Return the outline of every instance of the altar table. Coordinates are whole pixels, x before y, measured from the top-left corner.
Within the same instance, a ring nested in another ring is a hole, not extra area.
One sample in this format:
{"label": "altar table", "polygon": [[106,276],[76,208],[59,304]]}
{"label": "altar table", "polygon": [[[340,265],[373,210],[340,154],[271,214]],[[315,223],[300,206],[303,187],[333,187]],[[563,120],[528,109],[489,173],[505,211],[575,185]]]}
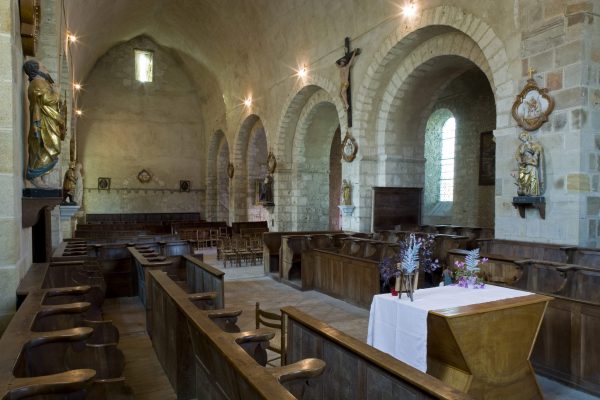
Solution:
{"label": "altar table", "polygon": [[468,289],[452,286],[415,290],[413,303],[404,293],[401,299],[387,294],[374,296],[369,319],[368,343],[373,346],[477,398],[484,399],[542,399],[529,359],[549,297],[487,284],[484,289]]}

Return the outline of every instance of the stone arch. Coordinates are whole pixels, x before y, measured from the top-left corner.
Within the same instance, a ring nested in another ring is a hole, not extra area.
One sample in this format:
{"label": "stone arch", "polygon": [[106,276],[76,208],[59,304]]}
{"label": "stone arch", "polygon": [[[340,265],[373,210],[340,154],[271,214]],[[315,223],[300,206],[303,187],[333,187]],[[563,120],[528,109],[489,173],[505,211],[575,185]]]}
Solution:
{"label": "stone arch", "polygon": [[274,175],[274,213],[275,229],[280,231],[296,229],[292,222],[292,218],[296,219],[297,215],[294,207],[289,207],[290,200],[295,201],[293,197],[297,183],[292,173],[294,154],[297,150],[294,145],[301,115],[307,109],[314,107],[317,98],[325,99],[335,108],[342,131],[347,129],[345,113],[341,100],[337,95],[331,95],[337,92],[337,86],[330,81],[318,75],[311,75],[298,84],[298,88],[284,103],[278,125],[275,141],[275,154],[277,158],[277,169]]}
{"label": "stone arch", "polygon": [[230,157],[229,145],[226,136],[222,130],[217,130],[211,136],[209,140],[207,159],[206,177],[207,187],[206,199],[207,209],[207,220],[212,221],[228,221],[229,199],[229,185],[227,173],[227,168]]}
{"label": "stone arch", "polygon": [[248,221],[249,215],[249,199],[253,198],[254,194],[253,188],[250,188],[251,183],[249,179],[248,166],[248,149],[251,138],[257,135],[264,135],[264,141],[266,146],[266,133],[262,122],[259,116],[255,114],[250,114],[243,121],[235,139],[235,145],[233,155],[233,162],[235,169],[232,185],[233,195],[233,203],[230,209],[230,221],[243,222]]}
{"label": "stone arch", "polygon": [[[509,124],[510,103],[509,99],[514,91],[513,84],[508,72],[508,59],[505,47],[490,26],[479,18],[456,7],[450,6],[441,6],[435,8],[424,10],[420,18],[411,23],[401,26],[387,38],[373,57],[373,62],[369,66],[355,97],[354,127],[360,148],[359,157],[360,163],[354,169],[359,181],[354,189],[359,192],[358,198],[359,204],[351,225],[352,229],[369,230],[371,223],[371,203],[370,188],[377,177],[386,175],[385,168],[378,164],[378,153],[383,153],[385,132],[389,132],[394,127],[381,115],[386,113],[386,109],[397,108],[403,96],[397,92],[403,82],[402,77],[409,77],[423,62],[419,62],[419,57],[427,56],[431,59],[436,56],[453,54],[471,61],[481,69],[487,76],[496,101],[496,118],[498,128]],[[430,54],[423,52],[426,47]]]}
{"label": "stone arch", "polygon": [[[501,100],[511,97],[514,92],[514,84],[509,75],[509,62],[505,46],[490,26],[478,17],[457,7],[446,5],[437,7],[423,10],[421,16],[412,23],[404,24],[391,34],[387,38],[373,56],[373,60],[369,66],[355,97],[356,102],[354,125],[359,135],[359,139],[366,139],[364,135],[368,128],[369,122],[370,110],[375,106],[375,102],[380,94],[381,85],[387,81],[389,71],[394,69],[400,60],[406,59],[416,44],[442,33],[453,32],[461,32],[477,44],[489,64],[494,66],[491,75],[490,83],[496,98],[496,104],[503,104]],[[506,104],[497,109],[497,127],[503,127],[510,122],[499,119],[501,115],[507,115],[510,111],[510,105]],[[367,150],[373,150],[365,147],[362,153],[368,155]],[[460,45],[459,42],[452,45]]]}
{"label": "stone arch", "polygon": [[325,230],[329,227],[329,165],[332,141],[340,124],[339,114],[330,94],[320,89],[307,102],[299,116],[296,130],[293,141],[292,168],[292,179],[295,183],[291,193],[293,210],[292,217],[292,225],[295,230]]}
{"label": "stone arch", "polygon": [[278,158],[278,162],[283,169],[290,167],[292,158],[292,146],[300,114],[314,94],[320,90],[329,94],[330,100],[336,107],[341,125],[341,129],[344,133],[347,128],[346,114],[341,100],[336,94],[338,90],[337,86],[330,81],[320,76],[316,75],[307,77],[303,82],[302,86],[298,90],[288,97],[282,109],[282,113],[279,119],[276,138],[276,153]]}

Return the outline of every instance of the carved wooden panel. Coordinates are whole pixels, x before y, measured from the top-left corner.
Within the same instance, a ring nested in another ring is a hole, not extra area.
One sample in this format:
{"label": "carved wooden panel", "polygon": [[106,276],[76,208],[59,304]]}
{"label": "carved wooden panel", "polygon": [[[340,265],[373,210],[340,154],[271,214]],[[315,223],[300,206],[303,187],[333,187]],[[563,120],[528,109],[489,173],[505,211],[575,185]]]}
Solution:
{"label": "carved wooden panel", "polygon": [[419,225],[421,220],[422,188],[373,187],[373,202],[372,231],[389,230],[393,230],[396,225]]}

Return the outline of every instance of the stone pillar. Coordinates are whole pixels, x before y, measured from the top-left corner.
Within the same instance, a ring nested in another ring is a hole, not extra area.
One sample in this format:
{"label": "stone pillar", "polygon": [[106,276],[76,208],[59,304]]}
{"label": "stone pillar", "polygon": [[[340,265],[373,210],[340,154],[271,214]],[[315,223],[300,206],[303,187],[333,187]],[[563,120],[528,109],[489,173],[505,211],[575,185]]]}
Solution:
{"label": "stone pillar", "polygon": [[600,49],[596,47],[596,62],[591,48],[595,41],[590,38],[599,36],[598,23],[592,23],[600,7],[597,2],[581,1],[577,2],[544,2],[543,7],[534,2],[519,2],[519,17],[522,31],[520,80],[517,85],[519,92],[526,82],[529,68],[535,69],[533,77],[540,88],[549,88],[549,94],[555,99],[555,107],[548,121],[537,131],[532,132],[532,137],[542,144],[545,154],[545,180],[546,216],[543,220],[536,209],[528,209],[524,218],[520,218],[518,212],[512,205],[512,197],[516,195],[516,188],[510,172],[517,169],[514,155],[519,143],[518,136],[522,129],[511,118],[509,127],[498,126],[494,133],[496,138],[496,205],[495,234],[497,238],[538,242],[546,242],[587,246],[596,244],[598,208],[593,205],[600,202],[598,164],[600,160],[600,146],[596,139],[600,124],[594,130],[592,118],[594,113],[593,92],[598,86],[597,75]]}
{"label": "stone pillar", "polygon": [[23,164],[24,120],[23,108],[24,100],[22,67],[23,61],[19,28],[20,24],[17,2],[1,1],[0,6],[0,40],[0,147],[3,153],[0,159],[0,202],[2,206],[0,210],[0,333],[3,331],[15,311],[15,292],[19,281],[31,263],[31,229],[22,229],[22,212]]}
{"label": "stone pillar", "polygon": [[293,182],[292,181],[291,169],[286,168],[282,165],[278,165],[274,175],[274,201],[275,205],[270,217],[273,223],[273,226],[269,225],[269,229],[275,231],[289,231],[294,229],[292,223],[292,209],[291,202]]}

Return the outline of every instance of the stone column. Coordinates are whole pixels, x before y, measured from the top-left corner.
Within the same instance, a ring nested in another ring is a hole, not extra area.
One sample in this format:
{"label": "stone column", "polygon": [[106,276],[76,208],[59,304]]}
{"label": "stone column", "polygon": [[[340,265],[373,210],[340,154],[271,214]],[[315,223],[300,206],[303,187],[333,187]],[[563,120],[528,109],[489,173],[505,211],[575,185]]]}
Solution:
{"label": "stone column", "polygon": [[24,113],[23,78],[22,68],[23,60],[19,27],[20,27],[19,10],[16,2],[2,1],[0,5],[0,39],[0,148],[4,150],[0,162],[0,202],[2,206],[0,210],[0,333],[3,331],[15,311],[15,292],[20,279],[31,263],[31,229],[22,229],[22,208],[21,203],[23,183],[23,135],[26,128],[23,124],[25,117]]}

